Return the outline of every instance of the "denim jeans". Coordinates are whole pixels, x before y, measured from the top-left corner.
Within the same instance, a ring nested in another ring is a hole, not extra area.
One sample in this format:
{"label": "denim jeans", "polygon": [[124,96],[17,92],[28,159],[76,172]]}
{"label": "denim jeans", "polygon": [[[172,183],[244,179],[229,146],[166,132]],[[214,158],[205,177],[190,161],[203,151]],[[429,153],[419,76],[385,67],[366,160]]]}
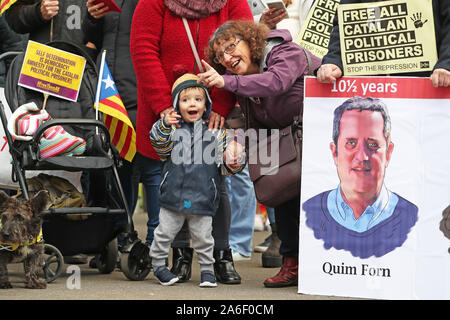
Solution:
{"label": "denim jeans", "polygon": [[230,246],[232,250],[246,256],[251,256],[252,248],[252,240],[254,228],[256,209],[256,198],[252,181],[251,181],[249,176],[248,167],[246,166],[243,171],[235,175],[226,177],[227,187],[231,210],[231,217],[229,241]]}
{"label": "denim jeans", "polygon": [[275,223],[275,212],[274,208],[270,207],[267,207],[266,205],[266,210],[268,219],[271,224]]}
{"label": "denim jeans", "polygon": [[161,176],[160,161],[146,157],[138,153],[135,156],[131,163],[127,161],[123,161],[124,165],[118,170],[120,179],[131,214],[134,212],[137,204],[138,196],[138,190],[139,182],[142,182],[144,188],[148,219],[147,222],[147,228],[146,243],[151,244],[153,240],[153,233],[159,223],[159,185],[161,181]]}

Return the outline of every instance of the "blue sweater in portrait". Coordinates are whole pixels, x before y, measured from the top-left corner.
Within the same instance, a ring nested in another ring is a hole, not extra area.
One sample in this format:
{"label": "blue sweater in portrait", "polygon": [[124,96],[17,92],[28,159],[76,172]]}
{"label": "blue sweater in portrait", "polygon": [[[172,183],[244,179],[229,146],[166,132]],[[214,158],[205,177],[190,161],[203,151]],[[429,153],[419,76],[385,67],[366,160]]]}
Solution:
{"label": "blue sweater in portrait", "polygon": [[302,207],[306,214],[306,225],[314,231],[315,239],[323,239],[325,249],[336,248],[334,249],[350,251],[353,256],[361,258],[368,258],[372,256],[379,257],[388,253],[401,246],[406,240],[408,234],[417,221],[418,217],[418,208],[412,203],[397,194],[398,202],[391,216],[366,231],[358,232],[345,228],[340,224],[331,216],[327,206],[328,195],[332,190],[318,194],[305,202]]}

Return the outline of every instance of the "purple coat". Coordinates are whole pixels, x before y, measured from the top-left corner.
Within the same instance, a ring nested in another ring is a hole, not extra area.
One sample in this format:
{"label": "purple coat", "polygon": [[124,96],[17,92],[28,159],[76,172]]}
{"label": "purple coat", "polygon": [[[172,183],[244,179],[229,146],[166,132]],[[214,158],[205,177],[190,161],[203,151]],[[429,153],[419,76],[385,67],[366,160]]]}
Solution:
{"label": "purple coat", "polygon": [[[303,112],[304,76],[309,72],[307,59],[303,50],[299,45],[293,42],[289,30],[279,29],[281,30],[271,30],[267,38],[282,38],[283,42],[273,48],[268,54],[266,60],[266,65],[262,73],[249,75],[237,75],[227,74],[223,76],[225,84],[224,89],[236,94],[238,102],[242,106],[248,103],[250,111],[256,121],[268,128],[280,129],[292,124],[293,118]],[[321,60],[305,49],[311,57],[312,69],[313,70],[320,66]],[[245,98],[249,97],[259,97],[260,104]]]}

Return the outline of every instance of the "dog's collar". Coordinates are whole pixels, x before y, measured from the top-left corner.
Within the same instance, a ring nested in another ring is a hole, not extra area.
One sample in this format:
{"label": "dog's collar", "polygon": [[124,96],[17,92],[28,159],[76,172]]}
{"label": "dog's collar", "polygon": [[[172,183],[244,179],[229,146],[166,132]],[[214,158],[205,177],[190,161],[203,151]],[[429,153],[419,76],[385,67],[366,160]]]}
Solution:
{"label": "dog's collar", "polygon": [[17,250],[20,246],[26,246],[33,245],[33,244],[41,242],[43,239],[42,229],[40,229],[38,236],[33,238],[32,241],[27,242],[23,244],[12,243],[8,242],[1,242],[0,240],[0,251],[5,250],[9,251],[13,251]]}

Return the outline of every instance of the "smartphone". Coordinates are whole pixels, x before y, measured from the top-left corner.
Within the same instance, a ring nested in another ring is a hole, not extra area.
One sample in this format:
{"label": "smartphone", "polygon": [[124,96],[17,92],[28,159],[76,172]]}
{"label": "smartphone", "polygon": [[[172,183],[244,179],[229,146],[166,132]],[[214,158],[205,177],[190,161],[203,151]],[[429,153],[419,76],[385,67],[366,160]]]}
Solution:
{"label": "smartphone", "polygon": [[[265,2],[264,0],[264,4],[267,8],[284,9],[286,12],[286,7],[283,1],[279,0],[266,0]],[[288,15],[287,18],[289,17]]]}
{"label": "smartphone", "polygon": [[97,4],[103,2],[105,6],[108,6],[109,8],[108,12],[114,11],[116,12],[120,12],[122,11],[120,7],[119,8],[113,0],[97,0],[93,2],[95,3],[93,4]]}

